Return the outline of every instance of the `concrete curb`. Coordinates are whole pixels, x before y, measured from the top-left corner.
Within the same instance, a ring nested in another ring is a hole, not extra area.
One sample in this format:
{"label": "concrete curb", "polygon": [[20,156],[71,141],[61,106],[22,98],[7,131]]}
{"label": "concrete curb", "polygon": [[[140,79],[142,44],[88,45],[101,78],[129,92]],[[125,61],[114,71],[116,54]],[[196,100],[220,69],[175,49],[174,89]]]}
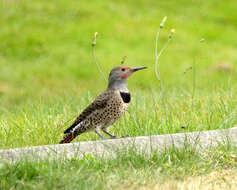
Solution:
{"label": "concrete curb", "polygon": [[40,160],[46,158],[54,159],[63,158],[80,158],[87,154],[103,156],[109,156],[113,155],[118,151],[126,149],[130,147],[137,150],[137,151],[142,150],[148,152],[155,149],[161,151],[167,148],[174,146],[178,148],[181,148],[188,144],[194,146],[200,150],[205,150],[209,147],[214,147],[221,143],[221,144],[229,142],[237,145],[237,126],[229,129],[218,130],[214,130],[199,132],[180,133],[174,134],[163,135],[143,136],[131,138],[114,139],[95,141],[91,141],[75,143],[39,146],[20,148],[4,150],[0,150],[0,161],[6,162],[14,162],[19,161],[25,159],[36,160]]}

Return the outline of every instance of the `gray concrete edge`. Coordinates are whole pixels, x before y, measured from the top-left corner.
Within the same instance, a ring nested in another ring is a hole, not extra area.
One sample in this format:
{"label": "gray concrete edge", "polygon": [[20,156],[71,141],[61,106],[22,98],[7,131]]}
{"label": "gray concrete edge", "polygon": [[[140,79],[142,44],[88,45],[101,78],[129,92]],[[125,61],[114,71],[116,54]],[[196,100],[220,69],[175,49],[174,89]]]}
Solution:
{"label": "gray concrete edge", "polygon": [[81,158],[87,154],[103,156],[110,156],[121,150],[123,151],[129,148],[133,148],[137,151],[144,151],[149,153],[153,149],[160,151],[173,146],[178,148],[182,148],[186,145],[195,146],[199,150],[205,150],[209,147],[214,147],[220,144],[231,143],[237,145],[237,126],[229,129],[213,130],[198,132],[194,132],[171,134],[164,135],[142,136],[131,138],[112,139],[106,140],[92,141],[64,144],[50,145],[38,146],[19,148],[12,149],[0,150],[0,162],[14,162],[19,161],[24,159],[37,160],[41,160],[45,158],[50,158],[54,159],[63,158]]}

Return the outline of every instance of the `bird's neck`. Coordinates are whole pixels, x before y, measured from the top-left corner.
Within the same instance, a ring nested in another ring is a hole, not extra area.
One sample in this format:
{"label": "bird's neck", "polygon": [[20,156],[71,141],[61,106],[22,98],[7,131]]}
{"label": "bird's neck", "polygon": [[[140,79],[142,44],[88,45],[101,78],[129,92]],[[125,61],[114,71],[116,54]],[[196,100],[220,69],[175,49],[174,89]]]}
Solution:
{"label": "bird's neck", "polygon": [[124,82],[119,81],[115,81],[111,83],[112,82],[110,82],[107,89],[110,90],[118,90],[124,92],[128,92],[127,84],[125,80]]}

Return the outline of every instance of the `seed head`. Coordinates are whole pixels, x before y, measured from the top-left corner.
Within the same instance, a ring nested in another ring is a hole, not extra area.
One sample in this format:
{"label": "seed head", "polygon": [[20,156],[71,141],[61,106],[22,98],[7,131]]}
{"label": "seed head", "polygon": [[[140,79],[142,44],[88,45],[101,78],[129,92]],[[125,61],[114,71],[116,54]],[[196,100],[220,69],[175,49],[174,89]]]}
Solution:
{"label": "seed head", "polygon": [[170,32],[169,38],[173,38],[172,37],[175,32],[175,29],[171,29]]}
{"label": "seed head", "polygon": [[93,41],[92,42],[92,46],[95,46],[96,44],[96,39],[98,35],[98,32],[95,32]]}
{"label": "seed head", "polygon": [[95,38],[97,38],[98,34],[98,32],[95,32],[94,37]]}
{"label": "seed head", "polygon": [[127,57],[127,55],[125,51],[123,58],[122,56],[121,65],[123,65]]}
{"label": "seed head", "polygon": [[204,42],[205,40],[203,37],[200,41],[200,43]]}
{"label": "seed head", "polygon": [[161,25],[160,23],[160,28],[163,28],[165,23],[167,19],[167,16],[165,16],[162,20]]}

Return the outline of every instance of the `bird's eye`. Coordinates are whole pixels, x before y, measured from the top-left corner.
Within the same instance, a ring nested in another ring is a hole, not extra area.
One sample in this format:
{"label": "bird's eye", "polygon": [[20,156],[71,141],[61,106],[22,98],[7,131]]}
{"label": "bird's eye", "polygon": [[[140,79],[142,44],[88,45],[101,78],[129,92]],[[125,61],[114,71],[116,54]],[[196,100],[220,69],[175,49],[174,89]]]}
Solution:
{"label": "bird's eye", "polygon": [[125,68],[123,68],[120,70],[124,72],[125,70]]}

